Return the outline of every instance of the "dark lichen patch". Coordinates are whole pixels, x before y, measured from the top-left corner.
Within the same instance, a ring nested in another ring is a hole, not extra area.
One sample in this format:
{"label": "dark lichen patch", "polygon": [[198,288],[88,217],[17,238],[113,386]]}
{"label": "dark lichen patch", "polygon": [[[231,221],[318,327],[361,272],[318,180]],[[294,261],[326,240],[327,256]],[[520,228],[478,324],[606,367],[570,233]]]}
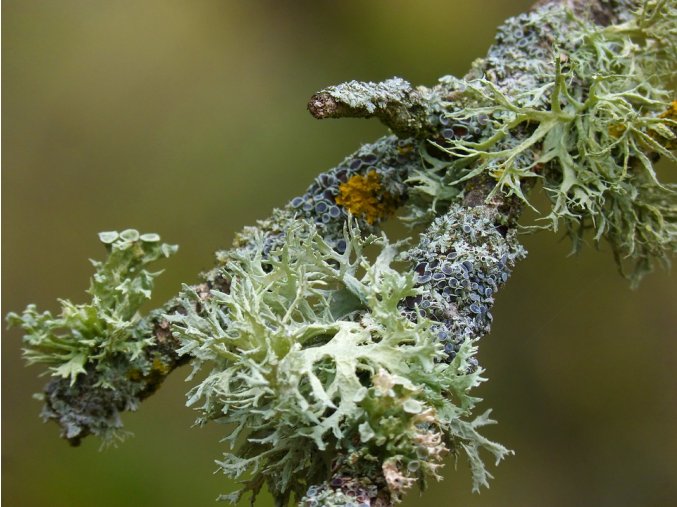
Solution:
{"label": "dark lichen patch", "polygon": [[480,206],[469,209],[457,205],[451,207],[447,214],[437,219],[422,236],[418,246],[407,251],[404,256],[414,267],[416,274],[416,285],[422,289],[418,296],[405,299],[400,305],[402,313],[411,320],[428,319],[434,322],[432,329],[445,352],[445,360],[452,360],[466,341],[471,342],[488,333],[493,319],[491,312],[495,295],[503,284],[507,281],[516,262],[525,256],[527,252],[516,242],[514,230],[506,237],[500,229],[500,218],[495,208]]}

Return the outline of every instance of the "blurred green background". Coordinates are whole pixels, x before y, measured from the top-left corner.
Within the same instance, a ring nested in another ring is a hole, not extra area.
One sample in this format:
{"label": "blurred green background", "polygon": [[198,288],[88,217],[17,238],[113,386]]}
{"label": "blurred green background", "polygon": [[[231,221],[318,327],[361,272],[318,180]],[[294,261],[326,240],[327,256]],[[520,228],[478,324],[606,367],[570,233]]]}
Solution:
{"label": "blurred green background", "polygon": [[[473,59],[484,54],[500,21],[525,9],[532,0],[421,0],[265,1],[223,0],[61,1],[6,0],[2,3],[3,109],[3,314],[32,302],[55,311],[57,296],[82,301],[92,268],[85,259],[102,256],[96,232],[129,227],[160,232],[165,240],[182,245],[178,255],[166,263],[156,293],[158,305],[212,264],[212,251],[229,245],[233,233],[304,190],[314,176],[386,130],[376,122],[351,120],[317,122],[304,110],[307,99],[321,87],[351,79],[380,80],[398,74],[414,83],[431,84],[442,74],[463,74]],[[403,506],[668,506],[677,500],[677,376],[677,283],[663,270],[653,275],[635,292],[617,275],[609,252],[590,249],[578,257],[567,257],[568,245],[553,235],[545,233],[523,238],[531,254],[498,297],[493,333],[483,340],[480,357],[491,380],[479,390],[500,423],[485,432],[517,452],[497,469],[490,489],[473,496],[465,462],[447,465],[447,481],[433,485],[423,498],[412,492]],[[2,338],[2,498],[8,507],[153,506],[213,506],[216,495],[231,489],[224,477],[212,474],[222,449],[220,427],[190,428],[194,415],[184,407],[186,369],[174,373],[161,391],[124,420],[135,436],[117,448],[100,452],[94,439],[74,450],[58,438],[55,425],[42,425],[37,416],[40,405],[29,397],[44,384],[37,367],[25,369],[20,358],[19,332],[13,329]]]}

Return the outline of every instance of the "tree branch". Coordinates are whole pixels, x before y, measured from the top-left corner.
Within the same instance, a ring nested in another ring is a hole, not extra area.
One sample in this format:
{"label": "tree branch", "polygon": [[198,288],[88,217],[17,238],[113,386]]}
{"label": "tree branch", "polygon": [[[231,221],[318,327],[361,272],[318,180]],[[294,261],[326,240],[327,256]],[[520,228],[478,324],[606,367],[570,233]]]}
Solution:
{"label": "tree branch", "polygon": [[434,94],[425,87],[414,88],[405,80],[395,77],[379,83],[352,81],[327,88],[312,96],[308,104],[309,111],[317,119],[350,117],[355,118],[369,118],[376,117],[400,137],[425,137],[431,133],[435,122],[431,123],[430,118],[440,114],[442,108],[436,103]]}
{"label": "tree branch", "polygon": [[[478,454],[481,448],[500,460],[511,452],[477,433],[477,427],[490,422],[487,414],[468,419],[476,401],[467,392],[481,381],[481,368],[474,357],[478,340],[490,330],[493,299],[525,252],[516,240],[517,221],[536,181],[541,181],[551,201],[550,230],[564,226],[576,246],[585,230],[592,227],[596,240],[607,239],[617,257],[633,258],[636,279],[674,252],[677,211],[669,187],[657,183],[651,160],[657,156],[670,158],[677,130],[674,103],[666,87],[675,76],[675,2],[648,1],[636,16],[633,1],[544,1],[499,28],[496,43],[462,80],[448,75],[431,88],[414,87],[398,77],[379,83],[351,82],[321,90],[307,105],[315,118],[377,117],[395,133],[362,148],[331,170],[319,175],[305,193],[237,236],[233,249],[217,253],[218,264],[198,286],[189,287],[159,310],[125,328],[124,343],[140,344],[135,356],[74,351],[72,357],[85,358],[83,369],[52,380],[45,389],[43,418],[59,422],[64,437],[76,445],[87,434],[106,436],[121,428],[120,415],[154,392],[169,373],[186,362],[209,365],[213,372],[189,394],[191,403],[203,402],[201,422],[217,419],[237,428],[229,437],[235,447],[241,433],[246,441],[219,463],[224,472],[235,479],[252,472],[233,500],[248,490],[255,496],[266,483],[281,506],[296,496],[304,506],[391,505],[414,483],[437,477],[444,453],[467,454],[476,488],[486,486],[489,476]],[[403,209],[405,222],[426,227],[416,246],[398,255],[397,247],[375,238],[381,223]],[[28,346],[47,353],[41,317],[33,310],[9,318],[26,329]],[[142,239],[112,241],[112,250],[142,248]],[[373,264],[361,252],[370,241],[382,249]],[[393,269],[395,262],[405,262],[404,270]]]}

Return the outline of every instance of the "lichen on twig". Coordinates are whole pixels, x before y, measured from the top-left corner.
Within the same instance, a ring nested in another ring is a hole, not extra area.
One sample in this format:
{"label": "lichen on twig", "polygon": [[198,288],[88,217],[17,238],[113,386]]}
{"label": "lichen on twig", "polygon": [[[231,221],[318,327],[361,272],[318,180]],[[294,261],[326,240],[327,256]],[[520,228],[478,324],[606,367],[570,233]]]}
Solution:
{"label": "lichen on twig", "polygon": [[[241,489],[222,498],[236,501],[248,492],[255,497],[265,484],[281,507],[295,498],[302,506],[392,505],[413,485],[439,478],[446,454],[467,457],[475,489],[488,485],[489,473],[481,453],[500,461],[511,452],[478,433],[490,416],[472,414],[479,400],[469,391],[485,379],[476,357],[478,342],[491,328],[493,299],[525,252],[516,239],[521,208],[532,205],[530,194],[541,185],[551,205],[542,221],[524,226],[567,231],[577,249],[589,229],[593,242],[606,241],[634,284],[658,263],[667,264],[677,248],[677,208],[674,185],[660,182],[654,167],[658,157],[673,162],[677,136],[673,82],[677,69],[677,6],[674,0],[612,0],[595,2],[545,2],[499,27],[496,43],[463,79],[446,75],[434,87],[414,87],[398,77],[379,83],[348,82],[314,94],[308,108],[316,118],[377,117],[394,132],[350,155],[335,168],[318,176],[305,193],[237,236],[232,249],[217,252],[217,266],[160,309],[142,318],[137,312],[140,302],[148,296],[153,275],[145,264],[173,251],[156,237],[129,231],[101,236],[111,252],[93,277],[90,306],[64,302],[62,315],[41,314],[32,306],[8,319],[25,330],[26,358],[49,366],[54,377],[45,390],[44,418],[56,420],[73,444],[89,433],[108,437],[121,427],[119,412],[134,409],[176,366],[190,361],[205,377],[189,394],[189,404],[199,408],[199,423],[226,422],[229,447],[219,465],[225,474],[242,482]],[[392,244],[379,227],[392,216],[424,229],[416,241]],[[373,259],[366,253],[369,247],[379,251]]]}

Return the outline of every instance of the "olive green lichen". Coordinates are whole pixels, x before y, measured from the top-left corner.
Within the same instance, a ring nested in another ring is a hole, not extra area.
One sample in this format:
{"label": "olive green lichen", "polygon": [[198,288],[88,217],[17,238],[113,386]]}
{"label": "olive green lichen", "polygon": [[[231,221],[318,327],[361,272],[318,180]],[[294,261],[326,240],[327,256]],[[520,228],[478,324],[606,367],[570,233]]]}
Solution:
{"label": "olive green lichen", "polygon": [[[435,145],[448,155],[448,161],[433,161],[432,171],[421,171],[411,177],[417,193],[427,195],[429,205],[434,209],[456,197],[460,183],[485,174],[496,180],[492,195],[513,195],[530,204],[526,189],[531,179],[540,181],[552,205],[542,227],[556,231],[563,225],[578,249],[585,230],[592,229],[594,241],[607,240],[621,268],[630,263],[629,276],[634,283],[651,270],[656,260],[666,265],[677,246],[677,210],[674,184],[659,182],[654,165],[658,156],[674,163],[677,159],[671,151],[676,139],[677,122],[671,113],[674,92],[668,87],[677,74],[677,7],[674,1],[646,1],[631,19],[621,24],[602,27],[573,15],[560,5],[536,10],[517,18],[499,33],[502,44],[489,52],[487,77],[460,80],[445,78],[455,92],[444,119],[451,133]],[[536,44],[538,31],[545,28],[556,37],[555,49],[547,54]],[[510,41],[523,52],[522,58],[506,59],[504,53],[509,37],[523,37],[526,42]],[[427,215],[415,209],[410,217],[418,222]],[[519,70],[499,67],[498,62],[509,67],[514,61]],[[523,76],[518,83],[505,76]],[[484,60],[475,63],[477,68],[486,68]]]}

